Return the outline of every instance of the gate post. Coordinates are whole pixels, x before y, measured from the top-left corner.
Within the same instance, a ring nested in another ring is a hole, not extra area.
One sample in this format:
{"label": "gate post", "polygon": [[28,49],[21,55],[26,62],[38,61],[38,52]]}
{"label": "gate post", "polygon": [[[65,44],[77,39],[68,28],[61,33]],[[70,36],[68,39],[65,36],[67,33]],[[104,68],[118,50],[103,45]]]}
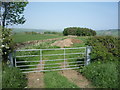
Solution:
{"label": "gate post", "polygon": [[12,66],[14,66],[13,61],[13,55],[14,54],[10,53],[9,54],[10,66],[14,67]]}
{"label": "gate post", "polygon": [[90,64],[90,55],[92,46],[91,48],[91,46],[87,46],[86,49],[86,60],[85,65],[86,65]]}

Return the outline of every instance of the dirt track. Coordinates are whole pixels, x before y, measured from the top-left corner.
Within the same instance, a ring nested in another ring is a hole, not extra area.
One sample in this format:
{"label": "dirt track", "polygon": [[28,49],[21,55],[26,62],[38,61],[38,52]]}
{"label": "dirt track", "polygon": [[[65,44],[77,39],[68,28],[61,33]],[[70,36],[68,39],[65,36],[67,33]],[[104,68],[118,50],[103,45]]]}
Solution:
{"label": "dirt track", "polygon": [[89,81],[83,76],[81,74],[74,70],[62,70],[64,71],[60,71],[59,73],[67,78],[67,79],[75,84],[81,88],[93,88],[93,87]]}

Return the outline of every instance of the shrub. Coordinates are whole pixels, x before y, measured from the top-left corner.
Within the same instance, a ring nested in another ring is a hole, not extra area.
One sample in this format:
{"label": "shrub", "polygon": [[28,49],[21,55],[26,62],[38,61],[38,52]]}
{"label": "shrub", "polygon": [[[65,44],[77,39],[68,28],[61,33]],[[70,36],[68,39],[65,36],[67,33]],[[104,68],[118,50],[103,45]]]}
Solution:
{"label": "shrub", "polygon": [[2,81],[2,87],[5,88],[24,88],[26,85],[27,81],[24,74],[22,74],[18,68],[13,67],[9,67],[5,65],[3,68]]}
{"label": "shrub", "polygon": [[81,72],[82,72],[82,74],[86,76],[86,78],[92,82],[95,86],[105,88],[117,88],[119,83],[118,82],[118,75],[117,62],[108,62],[106,63],[98,62],[99,61],[92,63],[87,66],[84,67]]}
{"label": "shrub", "polygon": [[64,36],[71,35],[84,36],[95,36],[96,34],[96,32],[91,29],[86,28],[74,27],[67,27],[69,28],[65,28],[63,32]]}
{"label": "shrub", "polygon": [[111,60],[116,60],[120,59],[120,55],[118,49],[119,47],[120,49],[120,45],[118,44],[119,38],[117,38],[110,36],[101,36],[103,37],[99,36],[100,37],[96,36],[93,36],[95,37],[91,37],[87,40],[86,45],[92,46],[92,50],[91,57],[92,61],[99,60],[103,61],[108,60],[106,61]]}

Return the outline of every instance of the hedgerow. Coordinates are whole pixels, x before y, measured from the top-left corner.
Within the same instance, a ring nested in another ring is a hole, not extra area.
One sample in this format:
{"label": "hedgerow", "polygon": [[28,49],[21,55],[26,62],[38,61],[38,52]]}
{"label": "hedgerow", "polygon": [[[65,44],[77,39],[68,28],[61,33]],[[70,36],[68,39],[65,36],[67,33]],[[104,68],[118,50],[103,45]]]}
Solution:
{"label": "hedgerow", "polygon": [[93,36],[95,37],[90,37],[86,43],[86,45],[92,46],[91,60],[94,61],[99,60],[103,61],[110,60],[116,60],[120,59],[120,57],[119,50],[118,50],[120,47],[120,46],[118,42],[120,41],[120,39],[115,37],[109,36]]}
{"label": "hedgerow", "polygon": [[91,37],[87,40],[86,45],[92,46],[92,51],[90,57],[91,55],[91,63],[87,66],[83,67],[82,72],[82,74],[88,78],[88,80],[90,80],[95,86],[105,88],[117,88],[119,85],[119,63],[118,65],[120,58],[119,52],[120,44],[119,46],[120,39],[115,37],[109,36],[93,36],[95,37]]}

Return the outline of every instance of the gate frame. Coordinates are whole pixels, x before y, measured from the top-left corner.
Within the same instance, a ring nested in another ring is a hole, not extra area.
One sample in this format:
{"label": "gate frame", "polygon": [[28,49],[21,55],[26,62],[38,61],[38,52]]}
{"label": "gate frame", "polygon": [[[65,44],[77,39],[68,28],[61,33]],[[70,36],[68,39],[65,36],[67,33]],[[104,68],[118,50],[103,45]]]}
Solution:
{"label": "gate frame", "polygon": [[[66,49],[81,49],[81,48],[85,48],[85,53],[84,54],[85,54],[85,60],[84,60],[84,64],[85,66],[90,64],[90,53],[91,53],[92,47],[91,46],[87,46],[87,47],[77,47],[77,48],[54,48],[54,49],[24,49],[24,50],[14,50],[14,52],[9,54],[10,66],[14,66],[17,67],[16,63],[17,64],[16,58],[17,56],[16,56],[16,51],[39,51],[40,50],[40,55],[39,56],[40,56],[40,61],[39,61],[41,66],[41,69],[44,68],[42,67],[43,64],[42,63],[43,60],[42,60],[42,52],[43,50],[64,50],[63,56],[64,55],[64,59],[61,59],[61,60],[64,60],[64,69],[59,69],[59,70],[66,70],[67,69],[68,70],[68,68],[66,68],[65,64],[66,65],[66,58],[65,58],[66,52],[65,51],[66,51]],[[54,55],[60,55],[60,54],[54,54]],[[55,69],[50,71],[55,71]],[[48,70],[43,70],[43,71],[48,71]],[[79,54],[83,54],[83,53],[79,53]],[[35,56],[35,55],[31,55],[31,56]],[[34,70],[33,72],[35,72]],[[50,61],[48,60],[48,61]],[[73,53],[72,53],[73,54]],[[77,54],[77,53],[76,54]],[[29,55],[28,55],[29,56]],[[37,56],[37,55],[36,55]],[[77,59],[77,58],[76,58]],[[46,60],[47,61],[47,60]],[[26,61],[25,61],[26,62]],[[36,61],[37,62],[37,61]],[[42,71],[42,70],[41,70]],[[36,72],[37,72],[37,71]]]}

